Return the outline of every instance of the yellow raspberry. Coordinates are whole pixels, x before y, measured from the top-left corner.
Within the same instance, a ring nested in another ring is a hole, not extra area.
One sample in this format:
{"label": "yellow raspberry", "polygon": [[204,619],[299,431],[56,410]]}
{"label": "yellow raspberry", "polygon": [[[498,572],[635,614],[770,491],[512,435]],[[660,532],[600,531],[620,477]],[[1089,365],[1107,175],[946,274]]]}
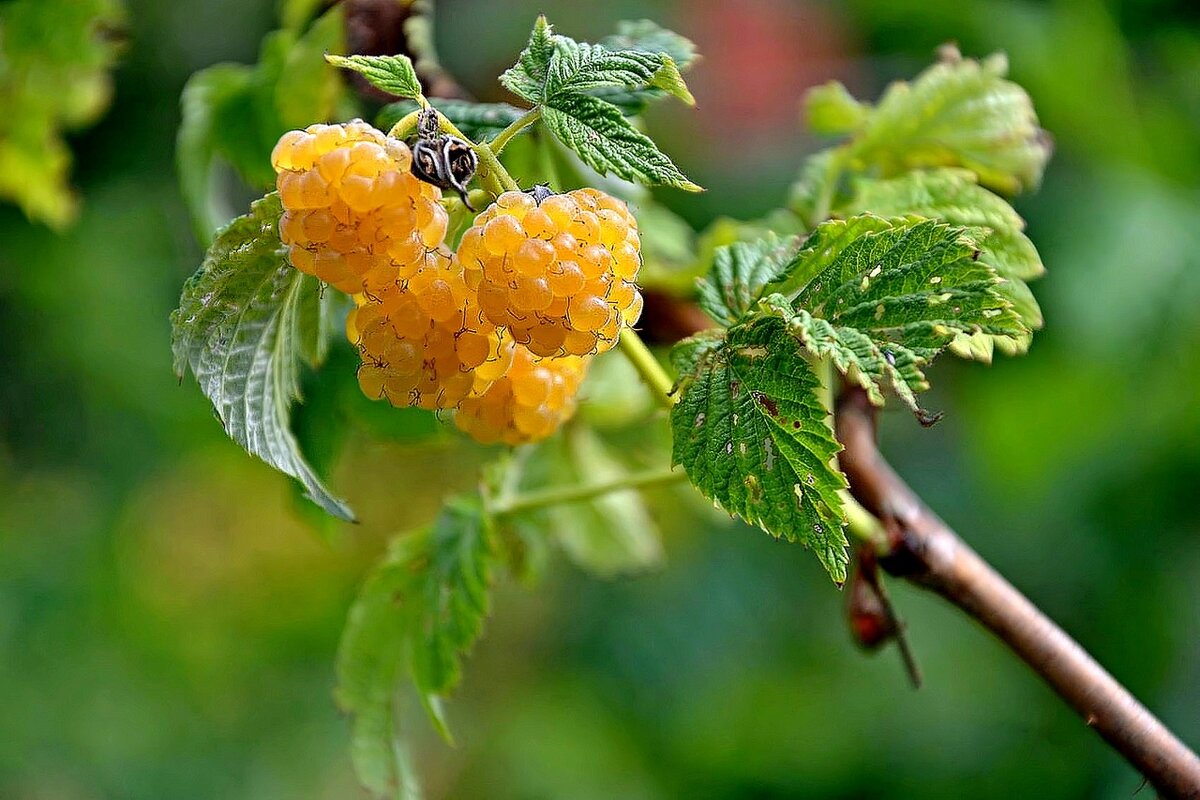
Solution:
{"label": "yellow raspberry", "polygon": [[505,192],[479,216],[462,238],[457,255],[466,268],[479,271],[478,300],[487,320],[508,330],[514,340],[538,356],[588,355],[606,351],[615,345],[622,326],[633,325],[641,314],[642,300],[635,281],[641,265],[640,244],[636,221],[623,202],[595,189],[587,188],[536,200],[529,193]]}
{"label": "yellow raspberry", "polygon": [[454,408],[470,394],[484,392],[509,369],[512,359],[513,344],[482,316],[473,291],[467,286],[463,270],[445,246],[428,253],[423,265],[408,280],[391,282],[373,292],[356,296],[357,305],[347,317],[347,336],[359,349],[362,362],[357,374],[361,390],[371,399],[386,399],[395,406],[417,406],[428,409]]}
{"label": "yellow raspberry", "polygon": [[272,164],[277,173],[277,185],[285,211],[280,223],[281,240],[288,246],[292,265],[347,293],[374,292],[397,278],[408,279],[421,268],[426,252],[443,244],[450,218],[440,204],[441,190],[411,175],[411,152],[405,143],[390,138],[359,119],[343,125],[313,125],[303,131],[290,131],[281,137],[272,154]]}
{"label": "yellow raspberry", "polygon": [[577,405],[576,395],[586,373],[591,358],[572,356],[538,358],[525,347],[517,345],[507,374],[497,380],[484,392],[464,398],[455,416],[456,426],[484,445],[500,442],[513,446],[546,438],[573,416]]}

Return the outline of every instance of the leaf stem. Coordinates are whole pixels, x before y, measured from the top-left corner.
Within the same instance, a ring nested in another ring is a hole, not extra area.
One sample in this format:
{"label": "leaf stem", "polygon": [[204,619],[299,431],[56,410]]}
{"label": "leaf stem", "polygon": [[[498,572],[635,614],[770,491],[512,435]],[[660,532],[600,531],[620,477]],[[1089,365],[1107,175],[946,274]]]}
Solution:
{"label": "leaf stem", "polygon": [[675,398],[672,393],[673,383],[659,362],[632,328],[627,328],[622,331],[619,342],[620,349],[636,370],[643,381],[662,407],[669,409],[675,405]]}
{"label": "leaf stem", "polygon": [[511,139],[515,137],[520,131],[539,120],[541,116],[540,107],[535,107],[514,121],[504,129],[492,140],[487,145],[496,156],[501,152]]}
{"label": "leaf stem", "polygon": [[406,139],[413,134],[417,127],[418,118],[421,108],[406,115],[396,122],[389,130],[387,134],[388,137],[399,139]]}
{"label": "leaf stem", "polygon": [[587,501],[614,492],[632,489],[642,489],[686,480],[687,476],[683,471],[656,470],[630,474],[608,481],[595,484],[554,487],[517,496],[508,501],[496,505],[492,510],[493,514],[498,517],[528,512],[550,506]]}
{"label": "leaf stem", "polygon": [[888,545],[887,534],[879,520],[868,511],[850,494],[849,490],[842,490],[841,497],[844,511],[848,521],[846,532],[856,539],[868,545],[876,552],[886,552]]}

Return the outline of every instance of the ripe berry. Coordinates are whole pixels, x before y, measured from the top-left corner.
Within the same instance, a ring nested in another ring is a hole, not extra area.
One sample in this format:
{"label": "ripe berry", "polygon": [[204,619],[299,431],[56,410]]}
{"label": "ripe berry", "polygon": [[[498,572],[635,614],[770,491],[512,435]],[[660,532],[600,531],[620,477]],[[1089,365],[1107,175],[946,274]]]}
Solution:
{"label": "ripe berry", "polygon": [[643,304],[635,282],[642,261],[636,221],[623,202],[595,189],[587,188],[557,195],[539,191],[540,202],[527,193],[505,192],[475,220],[474,226],[464,234],[457,254],[465,267],[479,270],[478,299],[486,317],[496,325],[506,327],[516,341],[538,356],[586,355],[606,351],[615,345],[622,327],[637,322]]}
{"label": "ripe berry", "polygon": [[481,315],[474,293],[465,282],[463,270],[446,247],[430,251],[424,265],[404,282],[393,281],[373,292],[355,296],[359,304],[347,318],[347,337],[359,348],[362,362],[357,375],[362,392],[373,399],[385,398],[395,406],[417,406],[428,409],[454,408],[470,394],[484,392],[507,371],[512,361],[513,344]]}
{"label": "ripe berry", "polygon": [[473,394],[463,399],[455,418],[456,425],[477,441],[487,444],[502,442],[509,445],[517,445],[542,439],[552,434],[574,414],[577,405],[576,394],[585,375],[590,359],[576,356],[537,358],[525,347],[517,346],[508,372],[483,393]]}
{"label": "ripe berry", "polygon": [[285,212],[280,222],[280,237],[288,247],[292,265],[347,293],[373,292],[399,277],[406,280],[421,268],[425,252],[444,243],[449,217],[440,204],[441,191],[411,175],[412,156],[406,144],[390,138],[360,120],[340,125],[314,125],[304,130],[284,133],[271,155]]}

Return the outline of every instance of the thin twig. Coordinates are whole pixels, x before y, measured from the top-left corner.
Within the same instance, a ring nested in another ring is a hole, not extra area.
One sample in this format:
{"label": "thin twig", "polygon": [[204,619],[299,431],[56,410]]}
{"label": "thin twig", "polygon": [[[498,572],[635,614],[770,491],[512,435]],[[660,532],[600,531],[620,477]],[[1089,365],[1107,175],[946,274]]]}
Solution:
{"label": "thin twig", "polygon": [[683,471],[656,470],[629,474],[607,481],[589,485],[574,485],[553,487],[516,496],[505,502],[497,504],[491,511],[498,517],[514,515],[551,506],[588,501],[611,493],[635,489],[643,489],[684,481],[687,476]]}
{"label": "thin twig", "polygon": [[1096,661],[978,555],[955,532],[931,512],[885,461],[875,445],[875,411],[861,387],[845,387],[838,400],[837,434],[845,449],[838,457],[853,494],[864,507],[882,521],[890,534],[888,548],[878,561],[887,571],[937,593],[985,626],[1019,656],[1093,728],[1147,778],[1161,795],[1172,798],[1200,799],[1200,760]]}

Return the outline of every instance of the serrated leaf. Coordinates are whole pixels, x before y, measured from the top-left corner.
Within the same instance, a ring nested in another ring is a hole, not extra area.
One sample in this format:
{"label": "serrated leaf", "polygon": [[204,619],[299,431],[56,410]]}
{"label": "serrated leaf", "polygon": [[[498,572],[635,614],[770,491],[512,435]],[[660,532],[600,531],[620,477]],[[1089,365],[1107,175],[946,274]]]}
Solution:
{"label": "serrated leaf", "polygon": [[974,173],[961,169],[945,168],[915,171],[893,179],[865,179],[855,183],[853,197],[844,209],[847,215],[870,213],[885,217],[913,215],[935,219],[966,228],[986,228],[991,232],[981,244],[981,255],[1003,277],[1027,281],[1044,275],[1045,268],[1035,246],[1024,233],[1025,222],[1006,200],[980,186]]}
{"label": "serrated leaf", "polygon": [[[602,40],[600,44],[612,50],[631,50],[665,55],[671,59],[678,74],[687,71],[696,59],[696,47],[690,40],[651,21],[643,19],[638,21],[620,21],[617,26],[617,33]],[[640,114],[651,101],[668,96],[667,87],[657,88],[651,85],[641,89],[625,89],[613,87],[594,91],[595,95],[619,107],[628,116]]]}
{"label": "serrated leaf", "polygon": [[794,306],[833,323],[866,332],[875,340],[896,342],[929,361],[959,334],[983,333],[1016,338],[1027,332],[1008,302],[996,291],[999,280],[993,268],[979,259],[979,246],[958,227],[915,217],[887,219],[866,214],[843,220],[830,221],[819,226],[792,261],[783,278],[767,287],[767,292],[783,294]]}
{"label": "serrated leaf", "polygon": [[357,55],[345,56],[333,55],[326,55],[326,60],[335,66],[351,70],[364,76],[368,82],[380,90],[398,97],[414,99],[422,96],[422,88],[411,59],[404,55],[379,56]]}
{"label": "serrated leaf", "polygon": [[[477,142],[489,140],[510,124],[525,114],[526,110],[504,103],[479,103],[463,100],[438,98],[431,104],[470,139]],[[386,131],[402,118],[419,107],[415,101],[402,101],[386,105],[377,116],[377,127]]]}
{"label": "serrated leaf", "polygon": [[528,43],[519,56],[517,64],[504,72],[499,79],[503,86],[518,96],[532,103],[540,102],[551,58],[555,49],[555,38],[546,17],[542,15],[537,18]]}
{"label": "serrated leaf", "polygon": [[118,56],[118,37],[110,35],[121,28],[125,17],[120,0],[11,0],[0,5],[0,117],[0,198],[16,202],[28,218],[61,230],[76,218],[78,200],[69,185],[71,155],[64,134],[94,123],[108,107],[113,92],[110,71]]}
{"label": "serrated leaf", "polygon": [[682,71],[692,66],[697,57],[697,51],[693,42],[678,33],[662,27],[652,20],[622,20],[617,23],[616,33],[602,40],[601,44],[611,50],[631,50],[652,53],[661,53],[669,56]]}
{"label": "serrated leaf", "polygon": [[694,101],[673,59],[666,54],[632,50],[612,50],[602,45],[575,42],[567,37],[555,37],[555,49],[548,68],[541,101],[553,104],[553,98],[559,95],[585,92],[614,87],[625,89],[659,89],[678,98],[689,105],[694,105]]}
{"label": "serrated leaf", "polygon": [[878,406],[885,405],[884,390],[890,386],[921,420],[934,419],[917,404],[916,394],[929,388],[921,368],[925,360],[903,346],[885,339],[875,339],[866,332],[846,326],[836,326],[823,319],[813,317],[804,309],[794,310],[782,295],[771,295],[763,300],[763,306],[770,313],[776,313],[785,321],[791,334],[800,340],[809,351],[819,358],[828,359],[839,372],[865,389],[872,403]]}
{"label": "serrated leaf", "polygon": [[[893,179],[858,181],[852,199],[845,208],[846,213],[853,214],[868,212],[887,217],[911,214],[941,220],[977,233],[981,250],[980,260],[992,266],[1004,281],[997,286],[997,292],[1010,301],[1024,325],[1032,331],[1042,327],[1043,320],[1040,308],[1025,282],[1041,276],[1045,269],[1034,245],[1024,234],[1024,221],[1004,199],[978,185],[975,174],[966,170],[946,169],[915,171]],[[956,343],[955,351],[965,356],[989,361],[993,344],[1011,352],[1022,352],[1029,343],[1029,335],[1019,340],[975,334],[976,341]]]}
{"label": "serrated leaf", "polygon": [[832,136],[840,136],[852,133],[866,121],[871,111],[871,107],[855,99],[849,92],[844,85],[837,81],[831,81],[820,86],[809,89],[805,96],[805,116],[810,130],[819,135]]}
{"label": "serrated leaf", "polygon": [[[546,510],[544,531],[548,530],[568,557],[580,568],[604,578],[645,571],[661,564],[663,555],[660,531],[650,515],[641,494],[636,489],[610,493],[588,501],[555,506]],[[543,445],[545,464],[554,480],[547,485],[566,485],[615,479],[628,473],[628,468],[621,464],[599,437],[589,429],[575,425],[555,442]]]}
{"label": "serrated leaf", "polygon": [[745,242],[737,242],[716,249],[710,271],[707,277],[698,281],[698,304],[712,318],[726,327],[734,325],[745,315],[756,307],[764,286],[779,276],[796,252],[797,240],[794,236],[780,239],[769,233],[763,238]]}
{"label": "serrated leaf", "polygon": [[320,290],[317,280],[290,267],[277,230],[282,209],[278,196],[273,193],[252,204],[250,213],[237,219],[218,233],[199,270],[185,285],[178,310],[171,314],[174,367],[180,378],[189,367],[220,418],[228,435],[248,452],[301,482],[311,499],[332,515],[351,522],[354,516],[345,503],[331,495],[303,457],[289,428],[290,406],[299,396],[299,365],[305,353],[316,354],[311,341],[311,313],[304,313]]}
{"label": "serrated leaf", "polygon": [[1031,99],[1022,87],[1005,79],[1008,61],[1001,55],[994,55],[981,62],[969,59],[944,61],[925,70],[912,83],[896,82],[888,88],[854,139],[849,144],[849,151],[855,162],[876,167],[886,178],[913,169],[943,166],[961,166],[977,174],[983,185],[1009,195],[1037,187],[1051,150],[1039,127]]}
{"label": "serrated leaf", "polygon": [[668,185],[688,191],[702,191],[701,187],[690,181],[666,155],[662,153],[651,139],[633,127],[617,107],[589,95],[570,94],[554,96],[554,105],[542,106],[542,119],[548,130],[587,164],[601,174],[612,173],[627,180],[653,185]]}
{"label": "serrated leaf", "polygon": [[726,510],[777,537],[800,542],[812,549],[835,582],[842,583],[846,578],[847,544],[842,528],[844,521],[839,492],[846,487],[844,476],[830,464],[839,447],[826,423],[827,411],[817,394],[820,383],[803,354],[800,342],[790,334],[783,320],[774,316],[759,316],[728,330],[724,339],[711,333],[680,342],[673,363],[692,368],[683,380],[679,402],[672,408],[673,462],[684,467],[695,487]]}
{"label": "serrated leaf", "polygon": [[406,674],[412,679],[438,729],[448,736],[441,713],[441,696],[451,690],[459,679],[460,659],[478,637],[489,608],[491,572],[494,560],[491,523],[476,499],[457,498],[449,501],[431,528],[395,538],[383,559],[375,566],[351,608],[338,651],[336,695],[341,708],[354,715],[354,762],[360,780],[373,792],[391,797],[411,783],[397,764],[394,753],[401,742],[394,703],[399,683]]}

